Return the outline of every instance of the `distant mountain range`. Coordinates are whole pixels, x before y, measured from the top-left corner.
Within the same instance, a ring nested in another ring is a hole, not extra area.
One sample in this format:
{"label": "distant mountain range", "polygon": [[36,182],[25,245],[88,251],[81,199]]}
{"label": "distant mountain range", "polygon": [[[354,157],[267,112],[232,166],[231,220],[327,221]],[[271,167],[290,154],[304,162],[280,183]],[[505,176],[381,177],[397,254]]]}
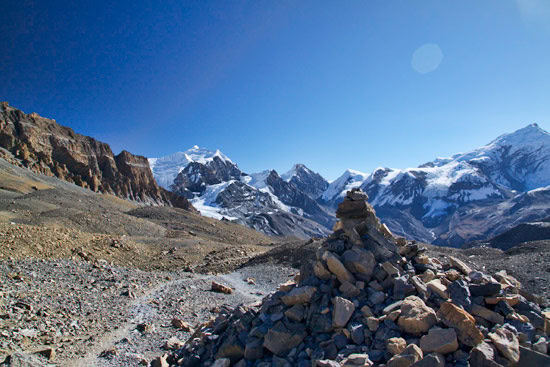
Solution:
{"label": "distant mountain range", "polygon": [[348,189],[359,187],[366,191],[379,216],[394,233],[425,242],[442,245],[459,246],[466,242],[493,237],[525,221],[534,221],[550,216],[550,135],[534,123],[512,133],[503,135],[483,147],[447,158],[439,158],[415,168],[402,169],[380,168],[369,174],[347,169],[342,176],[330,183],[321,176],[301,164],[297,164],[289,171],[280,175],[273,170],[249,174],[242,172],[235,163],[218,150],[212,151],[197,147],[165,157],[148,159],[153,173],[159,185],[190,200],[203,215],[239,222],[268,234],[304,237],[325,235],[335,222],[334,210]]}

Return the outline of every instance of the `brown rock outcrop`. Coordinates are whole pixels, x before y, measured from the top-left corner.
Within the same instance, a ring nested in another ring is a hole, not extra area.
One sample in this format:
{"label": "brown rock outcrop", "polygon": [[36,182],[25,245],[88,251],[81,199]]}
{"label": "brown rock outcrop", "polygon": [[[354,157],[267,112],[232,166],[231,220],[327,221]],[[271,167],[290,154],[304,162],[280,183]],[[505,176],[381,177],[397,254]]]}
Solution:
{"label": "brown rock outcrop", "polygon": [[56,177],[93,191],[111,194],[116,196],[150,205],[170,205],[194,211],[192,205],[185,199],[165,190],[157,185],[146,158],[123,151],[119,155],[114,155],[109,145],[93,138],[78,134],[70,128],[60,125],[54,120],[41,117],[35,113],[27,114],[3,102],[0,105],[0,146],[6,150],[1,152],[0,156],[13,164],[28,168],[35,172]]}

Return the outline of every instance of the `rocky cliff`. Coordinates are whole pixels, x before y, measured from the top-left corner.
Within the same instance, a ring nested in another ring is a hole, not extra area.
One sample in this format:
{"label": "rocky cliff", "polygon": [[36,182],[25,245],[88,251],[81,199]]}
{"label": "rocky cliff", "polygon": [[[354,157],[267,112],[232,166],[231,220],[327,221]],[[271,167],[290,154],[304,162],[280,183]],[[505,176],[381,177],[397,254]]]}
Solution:
{"label": "rocky cliff", "polygon": [[147,158],[124,151],[115,156],[109,145],[86,136],[75,133],[72,129],[59,125],[53,120],[41,117],[35,113],[26,114],[2,101],[0,108],[0,137],[1,157],[13,164],[25,167],[42,174],[57,177],[93,191],[111,194],[127,199],[151,205],[171,205],[189,210],[195,210],[187,200],[159,187],[154,179]]}

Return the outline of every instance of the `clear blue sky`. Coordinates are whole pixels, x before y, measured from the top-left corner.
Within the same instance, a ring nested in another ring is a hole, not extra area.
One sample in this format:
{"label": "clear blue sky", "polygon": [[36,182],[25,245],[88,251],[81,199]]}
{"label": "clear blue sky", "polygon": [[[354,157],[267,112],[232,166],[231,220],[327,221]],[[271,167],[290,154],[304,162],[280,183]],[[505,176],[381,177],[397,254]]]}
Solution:
{"label": "clear blue sky", "polygon": [[113,1],[3,0],[0,15],[0,98],[28,113],[36,112],[110,144],[116,153],[123,149],[150,157],[161,156],[196,145],[223,151],[249,173],[272,167],[283,172],[299,161],[332,180],[348,168],[369,172],[377,166],[408,167],[485,144],[497,136],[535,122],[548,131],[550,127],[550,0],[402,0],[323,1],[317,0],[185,1]]}

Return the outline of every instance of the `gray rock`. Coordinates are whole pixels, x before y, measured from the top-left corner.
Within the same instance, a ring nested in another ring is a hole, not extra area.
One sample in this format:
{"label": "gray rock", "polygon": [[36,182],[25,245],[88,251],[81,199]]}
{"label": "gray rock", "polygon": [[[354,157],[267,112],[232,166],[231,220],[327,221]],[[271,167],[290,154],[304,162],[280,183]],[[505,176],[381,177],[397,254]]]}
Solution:
{"label": "gray rock", "polygon": [[480,296],[487,297],[496,295],[500,292],[502,287],[500,283],[488,283],[486,284],[478,284],[480,285],[473,284],[469,286],[469,291],[470,289],[471,296],[475,297]]}
{"label": "gray rock", "polygon": [[292,289],[289,293],[281,297],[281,299],[285,305],[290,306],[298,304],[308,303],[317,290],[317,288],[313,286],[304,286]]}
{"label": "gray rock", "polygon": [[301,324],[285,323],[279,320],[268,332],[265,337],[263,346],[277,356],[285,357],[291,349],[298,346],[303,341],[307,335],[305,325]]}
{"label": "gray rock", "polygon": [[447,288],[451,299],[454,304],[461,306],[470,313],[472,305],[470,290],[467,283],[464,280],[460,279],[451,283]]}
{"label": "gray rock", "polygon": [[285,311],[284,315],[289,319],[292,321],[299,322],[304,318],[305,309],[303,305],[299,304],[297,304]]}
{"label": "gray rock", "polygon": [[332,324],[336,328],[345,327],[352,315],[355,310],[355,305],[350,301],[344,298],[340,297],[335,297],[333,300],[334,307]]}

